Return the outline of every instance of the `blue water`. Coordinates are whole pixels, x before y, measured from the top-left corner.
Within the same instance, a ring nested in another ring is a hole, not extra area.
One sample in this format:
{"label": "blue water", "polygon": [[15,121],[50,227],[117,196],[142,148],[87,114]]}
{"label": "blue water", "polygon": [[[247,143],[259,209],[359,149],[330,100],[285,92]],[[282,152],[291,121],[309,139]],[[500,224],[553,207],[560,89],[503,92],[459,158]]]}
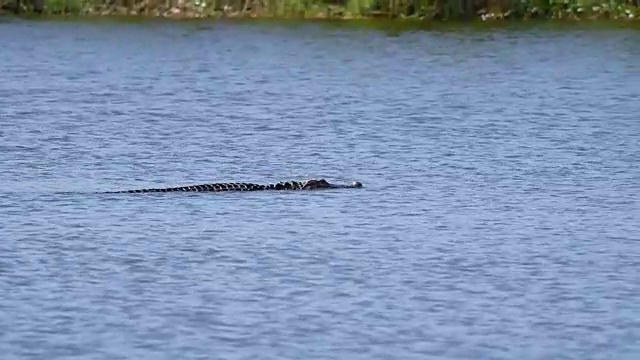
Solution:
{"label": "blue water", "polygon": [[[0,25],[0,347],[1,359],[598,359],[640,359],[640,120],[640,33],[634,30],[554,29],[410,31],[390,35],[380,31],[311,25],[283,25],[194,22],[92,23],[5,20]],[[270,182],[321,177],[333,182],[362,181],[364,188],[310,192],[175,193],[104,195],[99,191],[231,181]]]}

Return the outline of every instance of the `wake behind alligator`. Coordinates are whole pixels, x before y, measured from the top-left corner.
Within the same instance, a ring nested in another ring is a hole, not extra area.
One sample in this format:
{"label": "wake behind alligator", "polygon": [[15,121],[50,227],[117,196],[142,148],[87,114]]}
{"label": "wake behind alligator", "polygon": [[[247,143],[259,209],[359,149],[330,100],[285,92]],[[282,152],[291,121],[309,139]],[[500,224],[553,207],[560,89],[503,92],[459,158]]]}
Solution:
{"label": "wake behind alligator", "polygon": [[354,182],[351,184],[333,184],[328,182],[324,179],[312,179],[301,181],[292,181],[267,184],[243,183],[214,183],[193,185],[176,187],[123,190],[104,192],[109,194],[120,193],[139,193],[162,192],[215,192],[238,191],[255,191],[278,190],[309,190],[326,189],[349,188],[359,188],[363,185],[359,182]]}

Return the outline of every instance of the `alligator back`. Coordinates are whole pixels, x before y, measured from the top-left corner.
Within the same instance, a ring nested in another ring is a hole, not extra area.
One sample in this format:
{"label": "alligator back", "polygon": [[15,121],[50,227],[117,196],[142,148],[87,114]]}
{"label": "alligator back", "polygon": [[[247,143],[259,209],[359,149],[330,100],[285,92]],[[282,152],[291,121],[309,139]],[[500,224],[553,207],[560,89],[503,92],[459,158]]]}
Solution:
{"label": "alligator back", "polygon": [[214,183],[162,188],[152,188],[128,190],[113,191],[105,193],[139,193],[162,192],[213,192],[236,191],[250,191],[273,190],[307,190],[333,188],[353,188],[362,187],[361,183],[355,182],[350,185],[345,185],[331,184],[323,179],[318,180],[312,179],[310,180],[281,182],[269,184],[241,183]]}

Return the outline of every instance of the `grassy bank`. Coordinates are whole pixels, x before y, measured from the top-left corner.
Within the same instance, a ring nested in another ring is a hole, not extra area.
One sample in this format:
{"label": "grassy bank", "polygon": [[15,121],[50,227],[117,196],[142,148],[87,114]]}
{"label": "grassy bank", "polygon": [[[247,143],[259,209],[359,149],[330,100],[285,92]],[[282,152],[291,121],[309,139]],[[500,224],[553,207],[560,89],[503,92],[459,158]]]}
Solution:
{"label": "grassy bank", "polygon": [[180,19],[203,18],[279,18],[312,19],[374,19],[378,18],[416,20],[463,20],[496,21],[512,19],[526,20],[532,19],[587,20],[601,19],[629,21],[637,21],[640,17],[639,0],[446,0],[235,0],[0,0],[0,5],[5,13],[37,14],[42,15],[115,16],[140,17],[160,17]]}

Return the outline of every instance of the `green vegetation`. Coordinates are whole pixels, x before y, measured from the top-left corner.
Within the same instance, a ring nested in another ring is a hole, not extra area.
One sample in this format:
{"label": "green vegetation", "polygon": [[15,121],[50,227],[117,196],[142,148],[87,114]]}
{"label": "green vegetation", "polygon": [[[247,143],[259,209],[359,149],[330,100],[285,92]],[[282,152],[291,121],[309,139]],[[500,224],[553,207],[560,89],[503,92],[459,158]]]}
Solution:
{"label": "green vegetation", "polygon": [[14,11],[51,15],[68,14],[102,16],[111,15],[180,18],[207,18],[211,17],[246,18],[347,19],[378,19],[451,20],[473,20],[490,21],[512,19],[564,19],[569,20],[610,19],[632,21],[640,18],[639,0],[70,0],[69,0],[0,0],[0,4],[5,12]]}

